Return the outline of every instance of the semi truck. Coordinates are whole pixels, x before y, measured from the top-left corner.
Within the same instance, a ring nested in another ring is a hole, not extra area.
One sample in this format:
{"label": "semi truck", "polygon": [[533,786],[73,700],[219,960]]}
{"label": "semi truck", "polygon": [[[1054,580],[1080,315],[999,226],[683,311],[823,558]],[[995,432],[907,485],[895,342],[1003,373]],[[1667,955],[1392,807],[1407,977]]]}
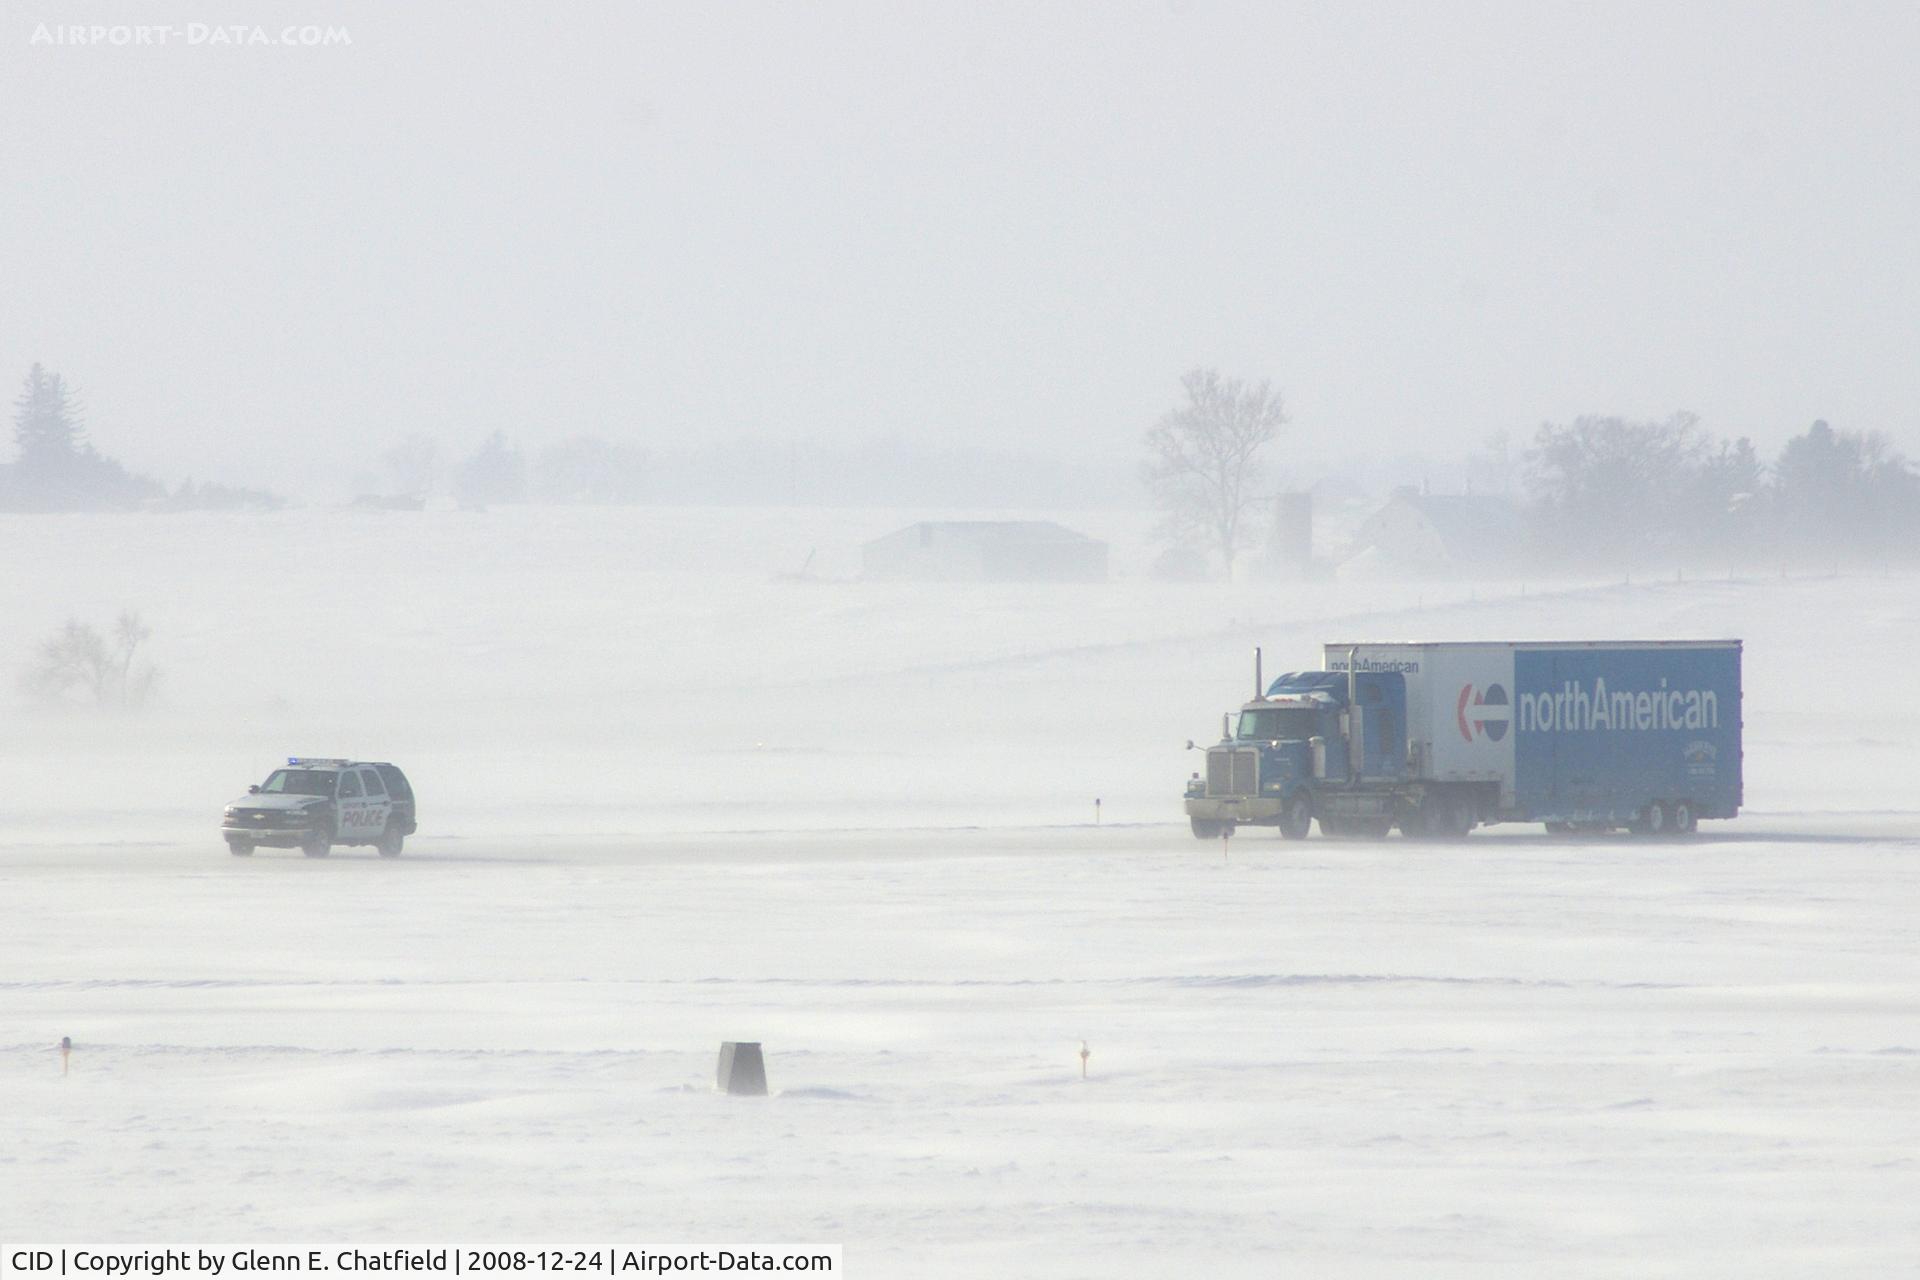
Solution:
{"label": "semi truck", "polygon": [[1733,819],[1742,803],[1741,641],[1337,643],[1324,645],[1320,670],[1287,672],[1265,685],[1255,650],[1255,698],[1223,718],[1222,739],[1205,750],[1205,770],[1191,774],[1184,802],[1194,836],[1217,839],[1242,825],[1274,826],[1286,839],[1306,838],[1315,822],[1327,836],[1383,837],[1396,828],[1409,837],[1456,838],[1493,823],[1543,823],[1555,833],[1627,830],[1643,835],[1691,834],[1701,819]]}

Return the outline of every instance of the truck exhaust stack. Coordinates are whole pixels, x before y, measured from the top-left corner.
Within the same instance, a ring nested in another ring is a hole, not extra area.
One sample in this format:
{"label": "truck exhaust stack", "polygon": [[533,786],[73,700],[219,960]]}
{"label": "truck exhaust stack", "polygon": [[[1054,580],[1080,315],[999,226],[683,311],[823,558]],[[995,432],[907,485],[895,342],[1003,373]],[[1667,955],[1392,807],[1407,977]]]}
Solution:
{"label": "truck exhaust stack", "polygon": [[1361,711],[1357,693],[1358,682],[1357,667],[1358,646],[1348,649],[1347,661],[1348,691],[1347,704],[1349,760],[1349,777],[1357,779],[1361,776],[1364,757],[1364,718]]}

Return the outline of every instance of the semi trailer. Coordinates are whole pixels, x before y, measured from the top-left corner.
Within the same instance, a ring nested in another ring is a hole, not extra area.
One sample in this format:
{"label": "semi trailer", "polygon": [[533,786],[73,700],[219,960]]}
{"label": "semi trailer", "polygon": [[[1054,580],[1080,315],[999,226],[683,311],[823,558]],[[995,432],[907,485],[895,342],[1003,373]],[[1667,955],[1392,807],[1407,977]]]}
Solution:
{"label": "semi trailer", "polygon": [[1538,822],[1555,832],[1691,833],[1702,819],[1732,819],[1742,803],[1741,642],[1728,641],[1339,643],[1325,645],[1320,670],[1287,672],[1265,685],[1255,650],[1255,698],[1224,718],[1221,742],[1205,748],[1205,768],[1189,779],[1184,802],[1195,837],[1216,838],[1248,824],[1277,827],[1286,838],[1304,838],[1316,822],[1324,835],[1380,837],[1397,828],[1408,836],[1453,839],[1489,823]]}

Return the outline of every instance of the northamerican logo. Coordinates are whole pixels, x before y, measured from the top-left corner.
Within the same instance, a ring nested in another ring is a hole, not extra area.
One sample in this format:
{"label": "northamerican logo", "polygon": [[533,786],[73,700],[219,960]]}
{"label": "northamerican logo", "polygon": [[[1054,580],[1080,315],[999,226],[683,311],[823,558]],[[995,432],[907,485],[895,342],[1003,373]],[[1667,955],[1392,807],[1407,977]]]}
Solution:
{"label": "northamerican logo", "polygon": [[1494,742],[1502,741],[1510,728],[1511,710],[1507,691],[1499,684],[1493,684],[1481,690],[1469,682],[1460,689],[1456,710],[1457,724],[1463,739],[1471,743],[1478,735]]}

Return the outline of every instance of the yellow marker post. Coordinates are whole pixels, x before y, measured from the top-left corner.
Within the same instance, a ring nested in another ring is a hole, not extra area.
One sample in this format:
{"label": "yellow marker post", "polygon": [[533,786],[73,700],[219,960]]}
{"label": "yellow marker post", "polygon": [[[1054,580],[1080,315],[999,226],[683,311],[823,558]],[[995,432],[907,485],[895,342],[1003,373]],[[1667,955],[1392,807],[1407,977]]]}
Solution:
{"label": "yellow marker post", "polygon": [[72,1044],[70,1037],[63,1036],[59,1046],[62,1063],[62,1072],[63,1076],[67,1075],[69,1070],[69,1063]]}
{"label": "yellow marker post", "polygon": [[1081,1063],[1083,1080],[1087,1078],[1088,1068],[1087,1064],[1090,1057],[1090,1051],[1087,1042],[1083,1039],[1078,1055]]}

